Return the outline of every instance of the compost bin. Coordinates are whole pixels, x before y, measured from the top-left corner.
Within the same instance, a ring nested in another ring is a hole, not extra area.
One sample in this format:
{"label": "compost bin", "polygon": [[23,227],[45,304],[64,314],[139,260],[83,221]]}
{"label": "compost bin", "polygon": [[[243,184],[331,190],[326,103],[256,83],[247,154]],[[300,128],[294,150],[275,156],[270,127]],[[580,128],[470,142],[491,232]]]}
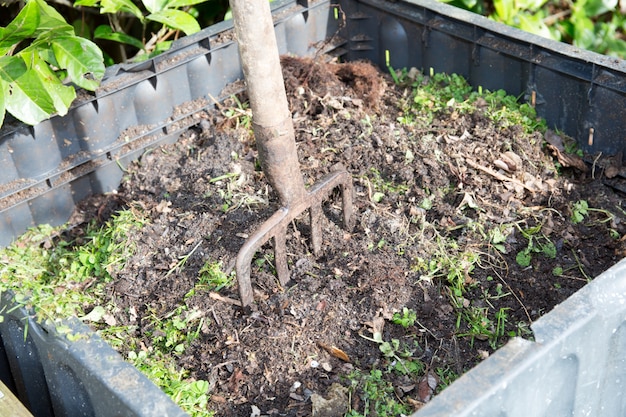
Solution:
{"label": "compost bin", "polygon": [[[587,153],[623,153],[626,99],[626,63],[532,35],[434,1],[330,0],[313,1],[287,0],[274,3],[274,18],[280,52],[313,56],[321,44],[324,52],[348,61],[369,60],[383,68],[418,68],[460,74],[476,87],[504,90],[531,102],[550,126],[572,136]],[[214,106],[224,86],[243,77],[230,23],[224,22],[175,42],[170,51],[140,64],[111,66],[95,94],[74,104],[65,117],[54,117],[33,127],[8,122],[0,132],[0,192],[0,245],[7,245],[31,226],[43,224],[61,225],[68,221],[77,203],[90,195],[116,190],[126,166],[150,148],[176,140],[179,134],[199,122],[198,113]],[[626,411],[622,385],[626,379],[624,324],[625,264],[620,262],[534,324],[535,342],[516,338],[461,378],[414,415],[494,415],[614,415]],[[31,312],[3,293],[2,354],[0,358],[0,377],[36,415],[176,415],[183,414],[167,397],[82,324],[69,322],[70,334],[57,334],[57,326],[35,323]]]}

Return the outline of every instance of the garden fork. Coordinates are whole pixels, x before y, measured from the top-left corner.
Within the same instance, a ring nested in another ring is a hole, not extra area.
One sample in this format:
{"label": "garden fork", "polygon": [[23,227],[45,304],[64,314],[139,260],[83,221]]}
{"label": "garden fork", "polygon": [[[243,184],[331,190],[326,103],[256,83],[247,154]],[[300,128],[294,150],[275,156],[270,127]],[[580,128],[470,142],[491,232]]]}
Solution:
{"label": "garden fork", "polygon": [[337,187],[341,186],[343,218],[344,227],[349,228],[352,214],[352,178],[346,170],[332,172],[307,190],[305,187],[298,160],[293,123],[289,109],[280,65],[280,61],[270,8],[268,0],[230,0],[236,34],[253,117],[253,128],[262,169],[270,184],[278,195],[281,208],[250,235],[238,254],[236,262],[236,271],[242,307],[246,307],[254,301],[250,276],[252,259],[261,246],[273,238],[276,271],[281,284],[286,285],[290,279],[286,249],[286,235],[288,224],[306,210],[310,208],[311,240],[314,254],[320,254],[322,243],[320,220],[322,213],[322,201]]}

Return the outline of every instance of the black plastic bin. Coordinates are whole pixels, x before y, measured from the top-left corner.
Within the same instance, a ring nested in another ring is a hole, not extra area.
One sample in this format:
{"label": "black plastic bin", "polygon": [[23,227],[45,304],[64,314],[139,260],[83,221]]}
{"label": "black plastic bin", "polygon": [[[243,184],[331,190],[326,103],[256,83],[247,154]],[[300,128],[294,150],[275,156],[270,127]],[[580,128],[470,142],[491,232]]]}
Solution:
{"label": "black plastic bin", "polygon": [[61,323],[66,331],[59,333],[53,323],[40,324],[35,321],[31,312],[15,303],[13,294],[4,293],[0,299],[0,309],[3,319],[0,325],[0,378],[18,397],[35,417],[84,416],[183,416],[187,415],[156,386],[86,326],[76,319]]}

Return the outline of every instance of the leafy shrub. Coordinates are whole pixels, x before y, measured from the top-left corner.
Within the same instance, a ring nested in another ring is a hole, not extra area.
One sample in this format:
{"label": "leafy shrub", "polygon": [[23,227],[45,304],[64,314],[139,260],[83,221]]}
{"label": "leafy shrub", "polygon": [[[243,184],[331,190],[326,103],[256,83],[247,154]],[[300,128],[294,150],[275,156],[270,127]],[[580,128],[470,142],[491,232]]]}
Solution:
{"label": "leafy shrub", "polygon": [[581,48],[612,56],[626,58],[626,19],[621,10],[618,0],[580,0],[574,1],[542,0],[439,0],[486,16],[496,21],[554,40],[567,42]]}
{"label": "leafy shrub", "polygon": [[63,81],[66,77],[76,85],[88,90],[95,90],[104,73],[103,55],[100,49],[91,41],[75,35],[74,29],[57,11],[42,0],[29,0],[16,17],[5,27],[0,27],[0,127],[7,111],[19,120],[29,124],[36,124],[55,113],[65,115],[76,94],[72,85],[64,85]]}
{"label": "leafy shrub", "polygon": [[[167,50],[171,44],[170,38],[177,36],[179,32],[189,35],[200,31],[200,25],[192,14],[181,9],[206,1],[204,0],[144,0],[140,1],[141,8],[130,0],[78,0],[73,4],[77,7],[83,6],[88,7],[99,7],[100,14],[106,14],[110,23],[101,25],[94,29],[94,39],[108,40],[131,46],[140,50],[133,59],[137,60],[145,59]],[[139,35],[140,39],[127,32],[122,28],[126,27],[129,19],[138,21],[141,27]],[[151,36],[147,38],[148,24],[157,22],[156,26],[150,28],[155,30]],[[115,63],[111,59],[109,63]]]}

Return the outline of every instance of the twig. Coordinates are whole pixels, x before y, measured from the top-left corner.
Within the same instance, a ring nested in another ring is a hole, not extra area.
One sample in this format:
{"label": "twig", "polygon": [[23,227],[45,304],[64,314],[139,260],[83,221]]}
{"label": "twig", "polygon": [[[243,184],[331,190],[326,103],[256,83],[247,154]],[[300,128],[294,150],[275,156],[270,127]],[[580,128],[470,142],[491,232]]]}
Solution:
{"label": "twig", "polygon": [[[508,276],[508,265],[503,258],[503,262],[505,266],[504,268],[497,266],[494,262],[488,261],[489,265],[491,266],[494,273],[507,289],[511,295],[515,298],[523,310],[525,314],[529,321],[529,325],[533,321],[526,307],[522,301],[513,289],[504,278],[496,268],[500,268],[505,270],[505,271]],[[488,258],[494,255],[486,254]],[[502,259],[502,255],[498,252],[497,253]]]}
{"label": "twig", "polygon": [[417,320],[415,320],[415,323],[421,328],[429,334],[436,340],[440,340],[434,333],[422,324]]}
{"label": "twig", "polygon": [[587,280],[588,283],[594,279],[588,275],[584,270],[583,266],[580,259],[576,253],[575,249],[571,249],[571,252],[574,257],[576,261],[576,264],[578,268],[581,273]]}
{"label": "twig", "polygon": [[189,253],[183,256],[179,257],[179,261],[167,272],[164,278],[168,277],[170,275],[176,271],[181,269],[185,264],[189,258],[195,252],[202,242],[201,241],[196,244],[196,245]]}
{"label": "twig", "polygon": [[222,296],[219,294],[215,292],[210,292],[209,294],[209,298],[219,301],[234,305],[241,307],[241,302],[238,300]]}
{"label": "twig", "polygon": [[510,182],[523,187],[524,188],[534,194],[536,190],[526,185],[517,179],[508,177],[493,170],[487,167],[483,166],[472,160],[466,157],[466,162],[472,167],[476,169],[480,170],[492,176],[501,181]]}
{"label": "twig", "polygon": [[510,292],[518,302],[524,311],[526,316],[528,319],[530,324],[533,322],[531,317],[527,309],[521,300],[515,292],[507,282],[496,270],[495,273],[505,286]]}
{"label": "twig", "polygon": [[215,321],[217,325],[221,327],[222,326],[222,322],[221,321],[218,317],[215,312],[215,310],[214,305],[210,310]]}
{"label": "twig", "polygon": [[592,179],[596,180],[595,179],[595,172],[598,160],[599,160],[602,155],[602,151],[601,153],[600,151],[596,158],[594,158],[592,168]]}
{"label": "twig", "polygon": [[570,9],[568,9],[552,15],[548,16],[545,18],[543,20],[546,25],[546,26],[550,26],[554,24],[560,19],[565,17],[572,13]]}

